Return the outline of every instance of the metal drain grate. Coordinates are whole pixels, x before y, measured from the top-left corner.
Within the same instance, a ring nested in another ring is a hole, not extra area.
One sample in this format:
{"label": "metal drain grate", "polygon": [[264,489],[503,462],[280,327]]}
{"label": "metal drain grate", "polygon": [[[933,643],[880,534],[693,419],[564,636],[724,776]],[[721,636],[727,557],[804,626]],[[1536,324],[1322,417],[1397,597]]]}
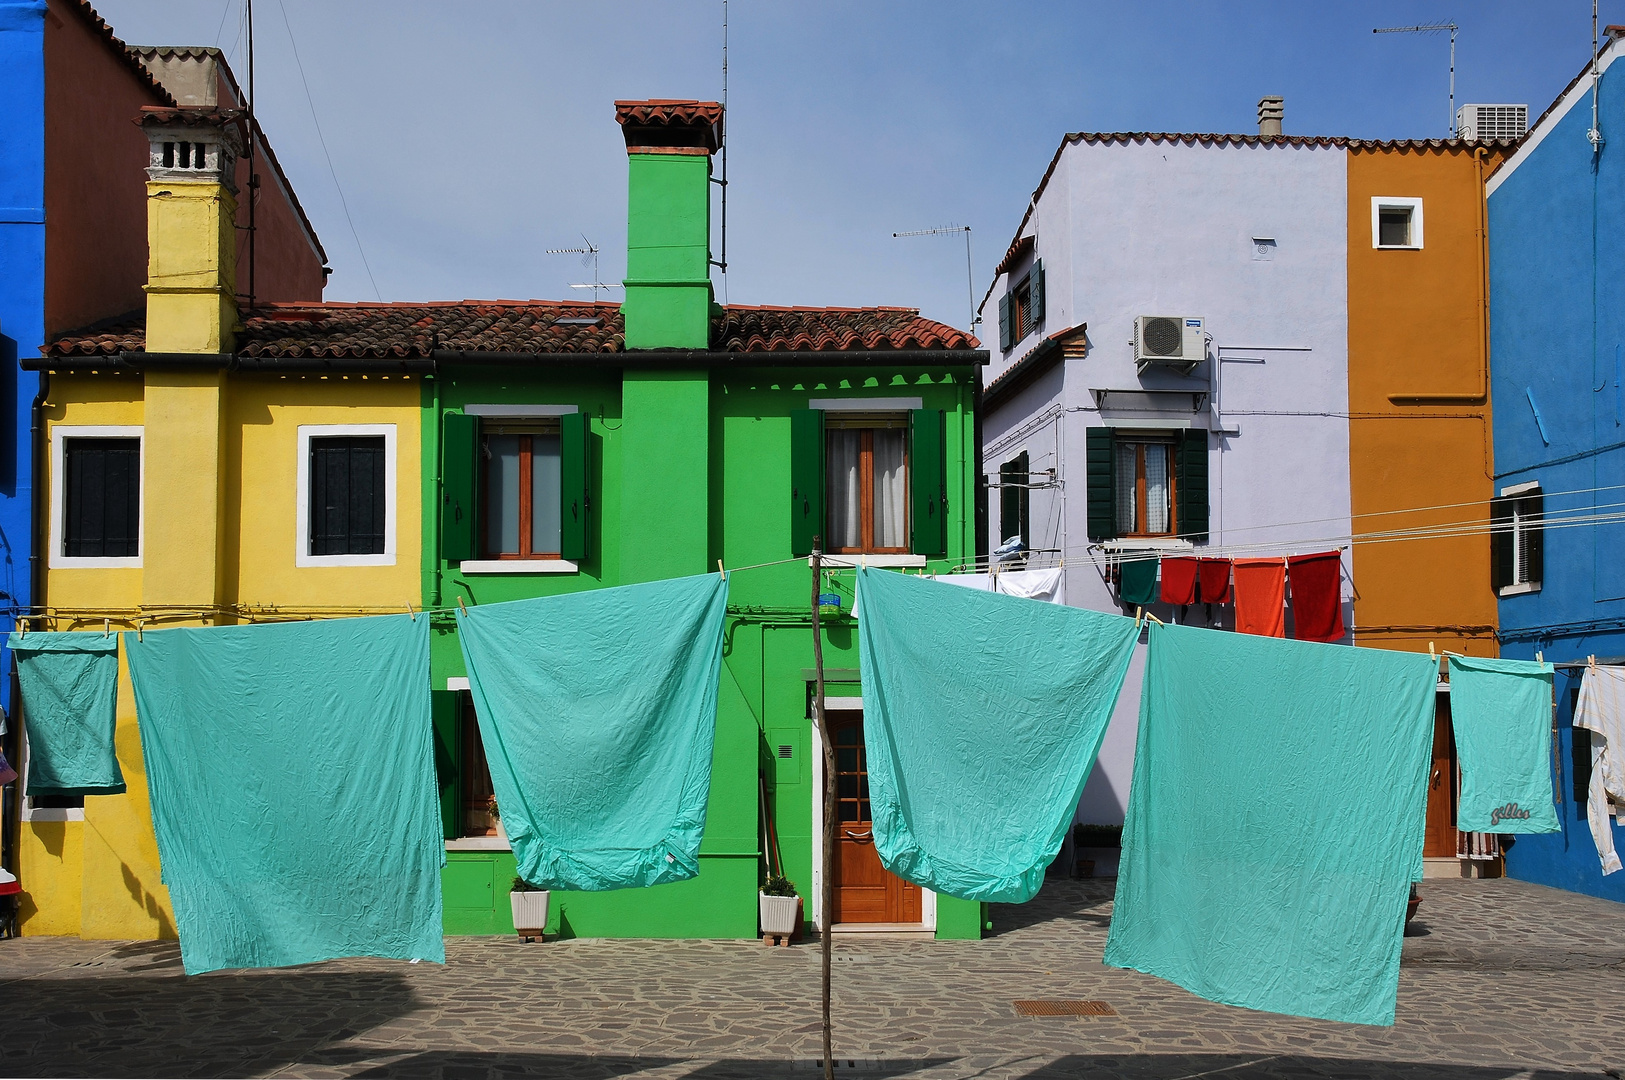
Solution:
{"label": "metal drain grate", "polygon": [[1015,1000],[1013,1004],[1019,1016],[1117,1016],[1116,1011],[1108,1003],[1093,1000],[1039,999],[1037,1000]]}

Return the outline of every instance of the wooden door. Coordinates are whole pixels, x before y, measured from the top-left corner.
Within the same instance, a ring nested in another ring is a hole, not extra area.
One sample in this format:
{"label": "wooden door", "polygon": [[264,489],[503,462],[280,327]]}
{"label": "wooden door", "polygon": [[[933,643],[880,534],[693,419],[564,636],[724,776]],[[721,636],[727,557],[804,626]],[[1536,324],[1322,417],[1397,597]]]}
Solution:
{"label": "wooden door", "polygon": [[1456,756],[1448,694],[1436,694],[1435,726],[1427,791],[1424,857],[1457,857],[1456,802]]}
{"label": "wooden door", "polygon": [[874,846],[861,711],[841,710],[827,715],[836,754],[837,844],[835,859],[834,922],[839,923],[919,923],[921,919],[920,888],[884,870]]}

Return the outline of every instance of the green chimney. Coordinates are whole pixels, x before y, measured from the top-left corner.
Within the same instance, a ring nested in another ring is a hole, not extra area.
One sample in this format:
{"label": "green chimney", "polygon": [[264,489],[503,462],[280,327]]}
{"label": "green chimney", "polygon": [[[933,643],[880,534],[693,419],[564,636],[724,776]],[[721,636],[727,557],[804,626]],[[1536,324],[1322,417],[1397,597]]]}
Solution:
{"label": "green chimney", "polygon": [[710,164],[721,138],[723,115],[719,103],[684,100],[616,101],[617,121],[621,124],[629,155],[628,248],[623,310],[627,349],[708,348],[712,289],[710,279]]}

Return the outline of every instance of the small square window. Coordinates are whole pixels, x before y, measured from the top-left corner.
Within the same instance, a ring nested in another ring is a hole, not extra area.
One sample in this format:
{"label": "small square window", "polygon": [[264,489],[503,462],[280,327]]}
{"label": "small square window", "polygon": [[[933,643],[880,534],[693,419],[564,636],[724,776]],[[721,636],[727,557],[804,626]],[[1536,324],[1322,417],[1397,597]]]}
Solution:
{"label": "small square window", "polygon": [[1408,208],[1382,209],[1379,213],[1379,246],[1387,247],[1396,246],[1410,246],[1411,242],[1412,211]]}
{"label": "small square window", "polygon": [[1407,197],[1373,197],[1372,202],[1372,244],[1375,249],[1419,249],[1423,247],[1422,199]]}

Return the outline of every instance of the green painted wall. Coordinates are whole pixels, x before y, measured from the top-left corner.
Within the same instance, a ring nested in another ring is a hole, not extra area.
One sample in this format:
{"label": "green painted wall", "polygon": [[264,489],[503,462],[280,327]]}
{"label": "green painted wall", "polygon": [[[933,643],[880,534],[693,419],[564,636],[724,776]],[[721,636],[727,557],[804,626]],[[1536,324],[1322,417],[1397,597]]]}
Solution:
{"label": "green painted wall", "polygon": [[627,349],[676,348],[708,348],[712,292],[709,275],[710,156],[700,154],[662,153],[629,153],[628,256],[624,309]]}

